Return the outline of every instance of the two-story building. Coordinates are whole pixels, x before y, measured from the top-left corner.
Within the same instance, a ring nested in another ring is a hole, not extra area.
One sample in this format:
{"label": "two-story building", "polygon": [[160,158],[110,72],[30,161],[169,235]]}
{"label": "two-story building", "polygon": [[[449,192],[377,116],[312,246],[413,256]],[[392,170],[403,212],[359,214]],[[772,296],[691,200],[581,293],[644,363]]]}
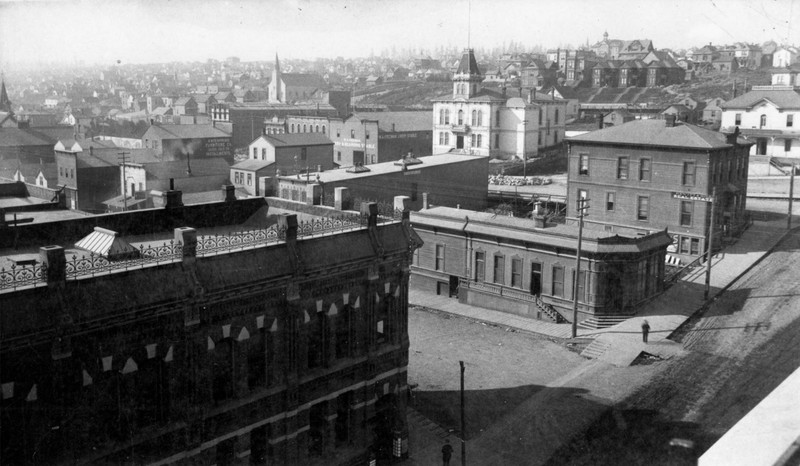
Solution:
{"label": "two-story building", "polygon": [[751,155],[763,155],[775,157],[800,157],[800,93],[788,86],[764,86],[755,88],[749,92],[724,103],[720,106],[723,110],[721,125],[722,131],[732,131],[734,127],[738,127],[742,135],[754,143],[751,150]]}
{"label": "two-story building", "polygon": [[141,136],[143,147],[160,151],[163,161],[182,160],[188,157],[223,157],[232,162],[233,152],[231,144],[231,135],[211,125],[154,124]]}
{"label": "two-story building", "polygon": [[321,133],[286,133],[282,134],[263,134],[250,143],[248,150],[248,159],[274,163],[275,172],[284,175],[293,175],[310,171],[329,170],[334,168],[333,157],[333,142],[325,135]]}
{"label": "two-story building", "polygon": [[451,96],[434,100],[433,131],[433,155],[452,151],[487,156],[495,158],[530,157],[537,155],[540,149],[563,142],[564,137],[567,102],[547,94],[537,93],[534,88],[524,97],[513,97],[492,90],[480,88],[482,75],[477,65],[473,51],[469,49],[465,51],[453,80],[453,92]]}
{"label": "two-story building", "polygon": [[[746,226],[745,206],[750,143],[736,133],[726,134],[675,121],[674,115],[667,115],[664,120],[637,120],[568,139],[569,166],[568,171],[567,222],[577,221],[578,198],[588,199],[589,209],[585,221],[588,228],[596,228],[611,232],[646,234],[666,228],[673,237],[674,242],[669,251],[688,261],[701,255],[706,249],[711,231],[717,236],[736,234]],[[713,227],[708,224],[713,201],[716,205]]]}

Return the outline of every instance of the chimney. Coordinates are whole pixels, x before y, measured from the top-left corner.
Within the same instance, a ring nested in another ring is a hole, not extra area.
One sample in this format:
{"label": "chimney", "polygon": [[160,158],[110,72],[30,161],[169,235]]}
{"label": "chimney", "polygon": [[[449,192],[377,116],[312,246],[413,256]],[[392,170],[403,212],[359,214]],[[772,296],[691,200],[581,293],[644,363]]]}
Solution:
{"label": "chimney", "polygon": [[428,209],[428,193],[426,192],[424,193],[422,193],[422,210],[424,210]]}
{"label": "chimney", "polygon": [[737,125],[732,133],[727,133],[726,136],[726,142],[727,144],[736,145],[739,134],[739,128]]}
{"label": "chimney", "polygon": [[603,115],[599,115],[598,118],[598,129],[603,129],[604,127],[604,120]]}
{"label": "chimney", "polygon": [[668,114],[666,115],[665,116],[665,127],[672,128],[670,127],[675,127],[676,119],[676,115],[672,114]]}
{"label": "chimney", "polygon": [[90,156],[91,156],[95,155],[93,153],[93,148],[91,145],[89,148],[89,152]]}
{"label": "chimney", "polygon": [[223,200],[226,202],[231,202],[236,200],[235,189],[236,188],[232,185],[227,184],[222,186]]}
{"label": "chimney", "polygon": [[534,223],[534,227],[537,228],[542,228],[542,229],[547,227],[546,217],[543,215],[538,215],[538,214],[533,216]]}

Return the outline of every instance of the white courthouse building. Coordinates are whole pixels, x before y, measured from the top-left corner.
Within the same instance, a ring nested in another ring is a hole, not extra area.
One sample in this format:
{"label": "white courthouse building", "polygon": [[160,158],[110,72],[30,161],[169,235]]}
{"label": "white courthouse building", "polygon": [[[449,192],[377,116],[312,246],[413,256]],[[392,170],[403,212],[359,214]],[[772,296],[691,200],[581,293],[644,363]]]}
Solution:
{"label": "white courthouse building", "polygon": [[516,87],[505,92],[482,88],[483,76],[478,67],[473,51],[469,49],[464,52],[453,78],[453,95],[434,100],[433,131],[433,154],[439,154],[453,151],[506,159],[514,157],[532,157],[537,155],[541,149],[558,144],[564,140],[567,101],[531,91],[522,96]]}

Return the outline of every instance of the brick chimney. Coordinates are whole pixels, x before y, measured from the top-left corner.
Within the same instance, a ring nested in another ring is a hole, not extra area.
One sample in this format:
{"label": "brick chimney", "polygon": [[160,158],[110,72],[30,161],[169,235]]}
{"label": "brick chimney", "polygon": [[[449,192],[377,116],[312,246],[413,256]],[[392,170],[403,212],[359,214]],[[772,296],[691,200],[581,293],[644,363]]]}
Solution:
{"label": "brick chimney", "polygon": [[739,134],[739,128],[737,125],[732,133],[727,133],[726,136],[726,142],[727,144],[736,145]]}
{"label": "brick chimney", "polygon": [[665,127],[672,128],[670,127],[675,127],[676,121],[676,115],[672,114],[668,114],[666,115],[665,116]]}
{"label": "brick chimney", "polygon": [[231,202],[236,200],[235,190],[235,186],[227,184],[222,186],[223,200],[226,202]]}

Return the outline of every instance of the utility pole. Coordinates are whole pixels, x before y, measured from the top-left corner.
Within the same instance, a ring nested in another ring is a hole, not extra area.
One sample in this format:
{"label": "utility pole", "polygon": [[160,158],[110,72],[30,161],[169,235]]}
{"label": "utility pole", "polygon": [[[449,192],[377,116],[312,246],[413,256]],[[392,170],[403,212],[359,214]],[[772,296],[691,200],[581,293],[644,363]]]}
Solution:
{"label": "utility pole", "polygon": [[461,425],[461,460],[462,466],[466,466],[466,443],[465,436],[466,438],[465,425],[465,399],[464,380],[465,366],[463,361],[459,361],[460,365],[460,403]]}
{"label": "utility pole", "polygon": [[714,187],[712,191],[711,205],[711,209],[709,223],[708,245],[707,250],[705,283],[704,300],[707,300],[709,295],[710,289],[711,267],[714,231],[714,222],[716,199],[716,187]]}
{"label": "utility pole", "polygon": [[130,155],[130,152],[123,152],[118,153],[118,157],[122,168],[122,193],[124,205],[124,211],[127,211],[127,201],[126,186],[127,180],[125,168],[127,163],[127,156]]}
{"label": "utility pole", "polygon": [[792,227],[792,221],[793,199],[794,184],[795,174],[795,165],[793,162],[792,164],[790,181],[789,196],[788,209],[787,228],[789,231]]}
{"label": "utility pole", "polygon": [[576,257],[575,275],[573,285],[573,308],[572,331],[572,338],[577,338],[578,305],[578,295],[580,276],[580,266],[582,242],[582,235],[585,212],[588,208],[588,206],[585,202],[589,200],[584,198],[578,198],[578,207],[579,227],[577,248]]}
{"label": "utility pole", "polygon": [[526,158],[527,135],[526,127],[529,120],[525,119],[522,121],[523,127],[523,148],[522,152],[523,154],[523,177],[525,178],[527,174],[526,168],[527,156]]}

